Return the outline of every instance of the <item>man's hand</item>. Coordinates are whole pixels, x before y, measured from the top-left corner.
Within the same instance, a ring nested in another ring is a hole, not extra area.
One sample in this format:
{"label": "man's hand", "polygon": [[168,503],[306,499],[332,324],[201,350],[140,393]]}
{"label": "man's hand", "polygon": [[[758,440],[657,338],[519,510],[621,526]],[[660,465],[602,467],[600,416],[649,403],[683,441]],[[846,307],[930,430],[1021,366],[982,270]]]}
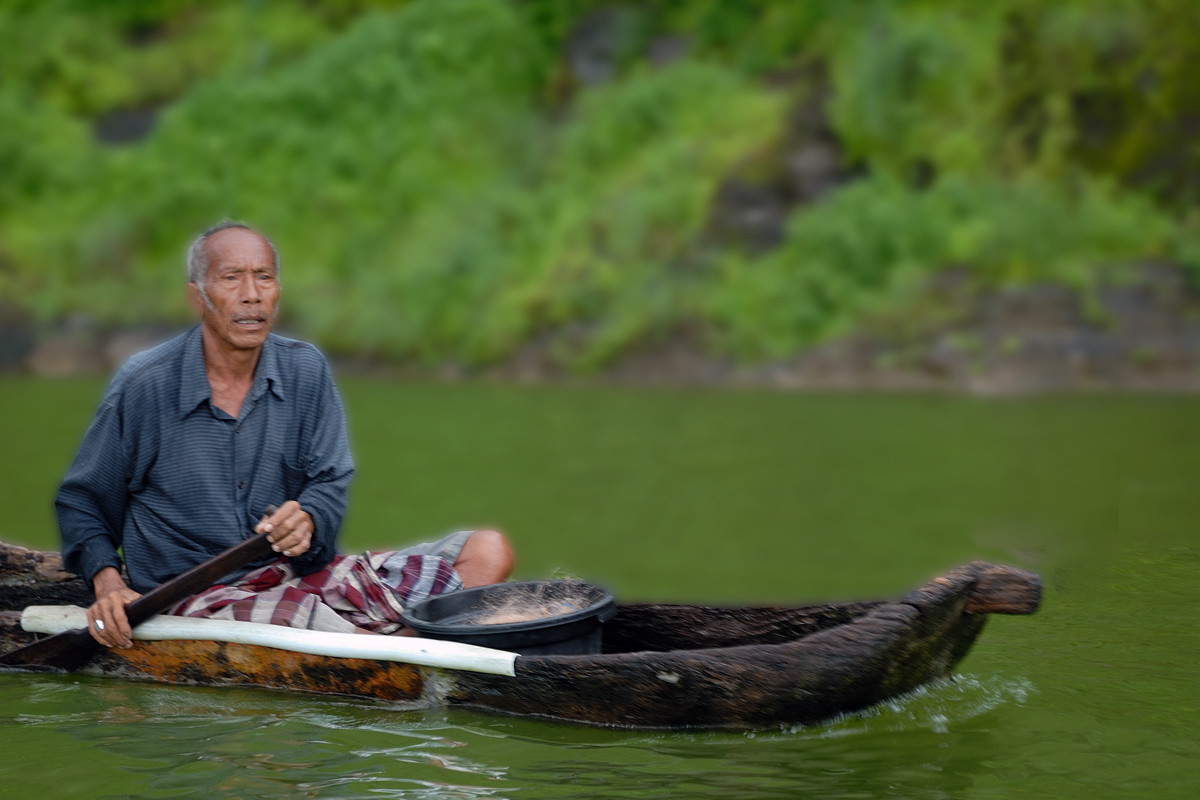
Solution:
{"label": "man's hand", "polygon": [[310,515],[302,510],[298,502],[293,500],[285,503],[273,514],[263,519],[255,528],[256,532],[266,532],[274,550],[285,556],[297,556],[309,550],[315,526]]}
{"label": "man's hand", "polygon": [[106,647],[118,647],[124,649],[132,646],[132,630],[125,612],[125,607],[141,595],[127,587],[117,570],[112,567],[106,567],[96,574],[93,580],[93,586],[97,601],[87,610],[88,629],[93,638]]}

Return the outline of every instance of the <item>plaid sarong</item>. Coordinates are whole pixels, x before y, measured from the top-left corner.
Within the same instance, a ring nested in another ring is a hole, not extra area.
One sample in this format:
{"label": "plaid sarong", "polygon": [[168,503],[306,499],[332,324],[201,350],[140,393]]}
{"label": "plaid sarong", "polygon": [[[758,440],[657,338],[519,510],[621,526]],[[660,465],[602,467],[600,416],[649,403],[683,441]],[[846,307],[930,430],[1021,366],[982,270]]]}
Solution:
{"label": "plaid sarong", "polygon": [[324,569],[306,576],[298,576],[286,562],[278,561],[252,572],[233,584],[214,586],[178,604],[167,613],[173,615],[265,623],[305,629],[350,633],[357,627],[383,634],[393,633],[404,625],[400,616],[405,607],[426,598],[464,588],[461,579],[448,560],[432,555],[409,555],[397,552],[367,553],[360,556],[338,556]]}

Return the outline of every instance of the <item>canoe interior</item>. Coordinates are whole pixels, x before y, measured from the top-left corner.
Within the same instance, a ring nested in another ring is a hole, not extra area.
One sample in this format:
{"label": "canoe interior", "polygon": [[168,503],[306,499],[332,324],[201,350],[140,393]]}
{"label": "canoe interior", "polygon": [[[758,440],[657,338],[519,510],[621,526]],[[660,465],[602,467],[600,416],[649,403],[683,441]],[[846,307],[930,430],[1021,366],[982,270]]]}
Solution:
{"label": "canoe interior", "polygon": [[699,606],[658,604],[619,604],[617,615],[603,625],[603,650],[604,654],[710,649],[742,646],[783,644],[817,632],[848,623],[883,605],[883,600],[823,605],[801,608],[777,607],[715,608]]}

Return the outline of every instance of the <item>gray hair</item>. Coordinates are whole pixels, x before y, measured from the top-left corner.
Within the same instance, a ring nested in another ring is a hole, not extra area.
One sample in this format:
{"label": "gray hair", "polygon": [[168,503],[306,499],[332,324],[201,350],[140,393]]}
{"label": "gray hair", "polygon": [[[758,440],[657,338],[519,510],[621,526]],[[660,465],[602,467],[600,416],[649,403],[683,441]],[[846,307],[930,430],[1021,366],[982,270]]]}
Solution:
{"label": "gray hair", "polygon": [[[194,283],[203,292],[209,264],[209,259],[207,251],[207,242],[210,237],[221,231],[233,228],[244,229],[261,237],[268,245],[272,251],[275,271],[277,276],[279,272],[279,260],[278,253],[273,243],[267,237],[243,223],[230,220],[226,220],[210,227],[197,237],[191,245],[187,254],[187,274],[189,282]],[[206,303],[209,300],[205,294]]]}

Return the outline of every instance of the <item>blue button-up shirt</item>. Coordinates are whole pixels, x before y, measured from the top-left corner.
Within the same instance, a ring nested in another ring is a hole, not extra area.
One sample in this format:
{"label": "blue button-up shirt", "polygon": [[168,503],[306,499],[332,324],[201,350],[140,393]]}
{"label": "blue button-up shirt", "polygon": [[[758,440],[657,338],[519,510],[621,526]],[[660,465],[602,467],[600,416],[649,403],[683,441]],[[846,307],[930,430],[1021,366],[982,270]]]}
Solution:
{"label": "blue button-up shirt", "polygon": [[[120,567],[120,546],[134,591],[144,592],[250,536],[267,507],[295,499],[311,516],[315,525],[310,551],[289,561],[303,575],[325,566],[335,556],[335,540],[345,511],[347,490],[353,471],[342,405],[325,358],[311,345],[271,335],[264,342],[251,387],[236,419],[213,404],[204,361],[200,326],[130,360],[113,379],[56,499],[65,567],[89,581],[105,566]],[[266,560],[226,579],[238,577]]]}

